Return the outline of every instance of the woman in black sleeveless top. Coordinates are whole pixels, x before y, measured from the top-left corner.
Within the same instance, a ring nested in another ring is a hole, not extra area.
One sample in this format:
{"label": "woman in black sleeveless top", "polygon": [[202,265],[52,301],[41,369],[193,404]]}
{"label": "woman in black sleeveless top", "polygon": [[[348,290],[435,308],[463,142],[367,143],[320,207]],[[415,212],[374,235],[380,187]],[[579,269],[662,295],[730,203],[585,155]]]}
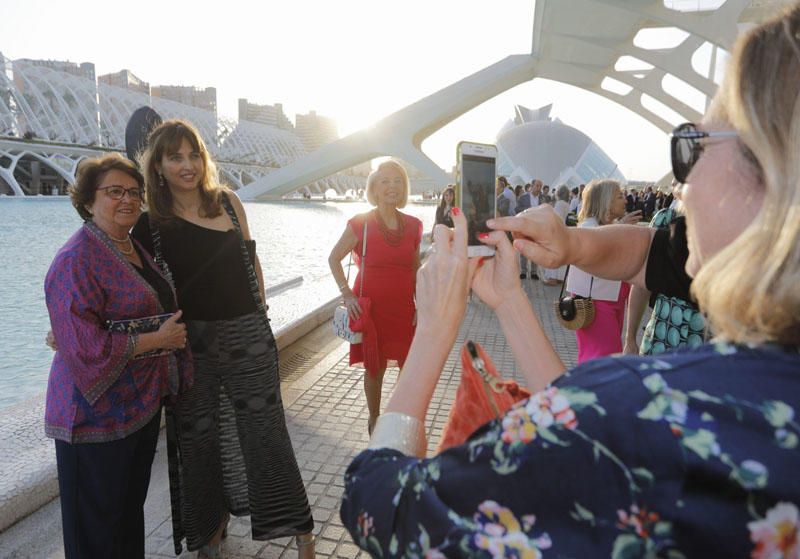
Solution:
{"label": "woman in black sleeveless top", "polygon": [[142,164],[146,179],[148,210],[133,229],[133,234],[155,257],[156,261],[171,273],[188,331],[195,363],[195,384],[180,400],[167,435],[173,444],[170,476],[175,550],[180,553],[184,536],[189,550],[200,550],[199,557],[219,558],[219,543],[230,515],[251,515],[252,537],[257,541],[297,535],[300,558],[314,557],[312,515],[285,423],[278,372],[277,347],[266,316],[262,273],[249,232],[243,207],[237,195],[216,183],[216,169],[197,130],[186,121],[170,120],[160,125],[151,134]]}

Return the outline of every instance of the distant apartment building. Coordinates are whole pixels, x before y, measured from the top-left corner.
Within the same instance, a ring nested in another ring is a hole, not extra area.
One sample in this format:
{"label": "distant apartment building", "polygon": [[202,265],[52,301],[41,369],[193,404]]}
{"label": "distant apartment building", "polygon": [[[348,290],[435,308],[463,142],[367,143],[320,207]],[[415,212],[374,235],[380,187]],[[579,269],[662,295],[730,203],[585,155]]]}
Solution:
{"label": "distant apartment building", "polygon": [[335,119],[317,114],[313,109],[307,115],[296,114],[295,123],[296,133],[306,148],[309,152],[314,151],[324,145],[332,142],[338,139],[338,134],[337,125]]}
{"label": "distant apartment building", "polygon": [[212,87],[203,88],[192,86],[178,86],[160,85],[151,87],[151,96],[169,100],[199,108],[216,114],[217,110],[217,93],[216,88]]}
{"label": "distant apartment building", "polygon": [[73,75],[86,78],[95,82],[95,64],[87,62],[79,64],[68,61],[48,60],[18,59],[13,62],[32,66],[45,67],[56,71],[63,72]]}
{"label": "distant apartment building", "polygon": [[98,82],[117,87],[150,95],[150,87],[149,83],[142,80],[128,70],[124,69],[117,72],[103,75],[97,78]]}
{"label": "distant apartment building", "polygon": [[238,119],[262,124],[285,130],[294,130],[294,126],[284,112],[282,103],[277,103],[273,105],[265,105],[248,102],[247,98],[240,98],[238,101]]}

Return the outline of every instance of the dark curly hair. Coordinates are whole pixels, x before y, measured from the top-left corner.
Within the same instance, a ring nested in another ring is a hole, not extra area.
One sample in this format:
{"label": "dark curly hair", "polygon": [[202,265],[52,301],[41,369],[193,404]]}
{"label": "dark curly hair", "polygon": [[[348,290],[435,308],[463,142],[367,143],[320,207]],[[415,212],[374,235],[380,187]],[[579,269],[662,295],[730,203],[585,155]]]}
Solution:
{"label": "dark curly hair", "polygon": [[144,178],[134,163],[117,153],[112,153],[98,158],[85,159],[79,164],[75,182],[68,190],[72,204],[82,219],[86,222],[92,220],[92,215],[87,208],[94,202],[97,189],[107,173],[112,170],[119,170],[136,180],[140,188],[144,191]]}

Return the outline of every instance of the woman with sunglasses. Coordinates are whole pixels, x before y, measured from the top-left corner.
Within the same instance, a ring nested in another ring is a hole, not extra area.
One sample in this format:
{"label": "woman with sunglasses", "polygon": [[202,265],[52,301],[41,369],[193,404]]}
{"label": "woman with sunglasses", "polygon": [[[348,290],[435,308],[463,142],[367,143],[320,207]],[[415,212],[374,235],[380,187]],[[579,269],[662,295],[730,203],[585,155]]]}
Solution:
{"label": "woman with sunglasses", "polygon": [[[45,434],[55,439],[65,558],[143,558],[145,537],[143,512],[158,435],[163,397],[176,395],[191,384],[192,364],[187,347],[186,327],[179,320],[174,289],[148,255],[127,233],[140,215],[144,180],[134,164],[116,154],[81,162],[75,184],[70,188],[71,202],[85,223],[56,254],[45,280],[45,294],[56,351],[51,367],[46,399]],[[155,332],[130,334],[109,329],[106,322],[142,318],[174,312]]]}
{"label": "woman with sunglasses", "polygon": [[[498,249],[494,259],[468,262],[464,216],[455,216],[455,231],[436,228],[436,250],[421,268],[417,282],[418,326],[406,365],[367,449],[348,468],[342,518],[357,544],[375,555],[581,557],[796,557],[800,548],[800,421],[800,289],[800,133],[800,4],[781,16],[751,30],[736,44],[725,81],[701,125],[680,127],[673,136],[673,169],[683,188],[690,252],[686,269],[694,277],[693,290],[717,337],[711,344],[685,352],[653,357],[601,358],[564,372],[516,278],[515,255],[505,231],[515,234],[514,248],[547,268],[571,262],[596,275],[645,283],[648,256],[669,252],[669,240],[647,228],[619,225],[590,229],[568,228],[547,208],[489,222],[494,231],[483,239]],[[457,335],[469,286],[495,311],[530,389],[541,391],[475,432],[465,444],[426,460],[423,422],[439,375]]]}

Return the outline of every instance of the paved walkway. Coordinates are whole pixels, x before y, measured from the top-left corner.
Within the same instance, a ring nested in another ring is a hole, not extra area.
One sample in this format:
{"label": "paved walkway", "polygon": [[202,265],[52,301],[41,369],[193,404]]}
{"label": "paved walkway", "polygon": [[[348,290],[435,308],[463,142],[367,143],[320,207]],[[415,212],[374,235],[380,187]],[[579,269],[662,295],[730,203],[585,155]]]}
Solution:
{"label": "paved walkway", "polygon": [[[293,370],[282,373],[282,386],[288,426],[311,504],[316,527],[318,557],[340,557],[348,559],[367,556],[354,545],[340,522],[338,513],[343,487],[343,475],[352,458],[367,446],[368,439],[366,431],[368,413],[362,387],[363,372],[347,365],[347,346],[329,334],[329,326],[325,325],[282,353],[282,362],[293,364]],[[429,449],[435,449],[447,418],[460,378],[458,351],[464,341],[470,339],[482,344],[505,376],[521,381],[494,314],[475,298],[470,304],[456,344],[448,359],[433,398],[427,417]],[[58,499],[0,535],[0,557],[55,559],[62,557]],[[146,506],[148,558],[173,558],[165,444],[162,436],[153,469],[153,476]],[[228,559],[296,557],[296,545],[288,538],[266,542],[255,542],[250,539],[249,518],[233,518],[229,527],[229,535],[223,545],[224,556]],[[558,294],[558,287],[544,287],[540,281],[525,280],[525,285],[541,319],[546,333],[568,366],[574,364],[576,356],[574,334],[562,328],[555,318],[552,305]],[[385,404],[394,386],[399,371],[395,368],[387,371],[383,390]],[[309,369],[304,362],[310,359],[309,355],[324,358]],[[194,558],[194,553],[183,552],[181,558]]]}

